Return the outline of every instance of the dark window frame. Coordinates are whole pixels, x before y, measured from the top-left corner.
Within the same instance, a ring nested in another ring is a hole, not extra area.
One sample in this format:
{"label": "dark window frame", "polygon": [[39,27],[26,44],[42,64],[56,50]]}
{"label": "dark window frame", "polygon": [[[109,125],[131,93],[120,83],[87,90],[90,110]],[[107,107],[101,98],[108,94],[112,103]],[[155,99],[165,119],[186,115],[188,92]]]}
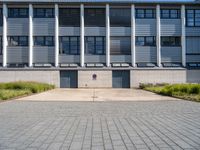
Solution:
{"label": "dark window frame", "polygon": [[4,54],[3,53],[3,43],[2,36],[0,36],[0,55]]}
{"label": "dark window frame", "polygon": [[[105,27],[106,25],[106,14],[105,10],[106,12],[105,8],[85,8],[84,11],[84,19],[85,27]],[[101,11],[104,13],[100,15],[98,17],[98,13],[100,13],[97,11]],[[94,14],[91,15],[88,11],[94,11]],[[105,16],[100,16],[103,15]]]}
{"label": "dark window frame", "polygon": [[[199,24],[199,25],[196,25],[196,20],[197,20],[196,16],[196,12],[197,10],[200,11],[200,9],[186,9],[186,27],[200,27],[200,17],[199,18],[199,22],[198,20]],[[188,17],[189,15],[188,11],[193,11],[193,17],[192,15],[193,18],[193,22],[192,20],[193,25],[189,25],[189,18]],[[198,14],[200,15],[200,13]]]}
{"label": "dark window frame", "polygon": [[[161,14],[161,19],[180,19],[181,18],[181,14],[180,9],[161,9],[160,14],[161,12],[160,16]],[[172,17],[172,13],[173,15],[172,11],[177,11],[176,14],[177,17]],[[167,10],[168,12],[168,17],[166,17],[163,15],[167,13],[162,12],[166,10]]]}
{"label": "dark window frame", "polygon": [[[54,12],[54,8],[34,8],[33,11],[33,18],[54,18],[55,16]],[[41,10],[39,9],[43,10],[43,14],[41,15],[39,15],[38,10]],[[47,17],[47,10],[51,10],[51,15],[48,15]]]}
{"label": "dark window frame", "polygon": [[[85,40],[84,38],[85,42],[87,41],[88,38],[93,38],[94,40],[94,48],[93,46],[94,50],[93,53],[86,53],[87,49],[86,51],[87,47],[86,49],[86,43],[85,44],[85,54],[90,55],[105,55],[106,54],[105,49],[106,49],[105,45],[106,47],[105,40],[106,40],[105,36],[85,36]],[[97,50],[97,38],[101,38],[102,39],[101,43],[102,41],[102,46],[103,48],[102,53],[98,53]]]}
{"label": "dark window frame", "polygon": [[[181,37],[177,36],[162,36],[161,39],[161,46],[164,47],[181,47]],[[174,44],[165,44],[164,45],[163,40],[165,37],[167,39],[168,37],[168,42],[171,43],[169,42],[173,42],[176,44],[172,45]]]}
{"label": "dark window frame", "polygon": [[[144,8],[146,9],[142,8],[136,8],[135,14],[135,18],[138,19],[155,19],[156,17],[156,10],[152,8]],[[144,17],[140,17],[139,14],[141,14],[137,12],[140,10],[143,11],[144,15],[143,13]],[[151,10],[152,11],[151,15],[153,16],[151,17],[147,17],[147,14],[150,14],[146,12],[150,10]]]}
{"label": "dark window frame", "polygon": [[[7,37],[8,41],[8,46],[11,47],[28,47],[29,41],[28,42],[29,39],[28,38],[30,37],[26,36],[9,36]],[[18,40],[17,41],[17,45],[13,45],[12,43],[12,39]],[[27,39],[25,40],[25,44],[21,44],[24,42],[22,42],[22,38],[23,38]]]}
{"label": "dark window frame", "polygon": [[[156,36],[136,36],[135,45],[138,46],[148,46],[155,47],[156,45]],[[138,44],[136,43],[140,41],[136,41],[140,38],[144,38],[144,43],[145,44],[141,45]],[[147,38],[152,38],[153,39],[153,43],[151,44],[147,44]]]}
{"label": "dark window frame", "polygon": [[[8,8],[8,18],[28,18],[29,16],[29,9],[27,8]],[[24,15],[20,14],[21,9],[22,10],[26,10],[26,14]]]}
{"label": "dark window frame", "polygon": [[0,8],[0,26],[3,26],[3,10],[4,9]]}
{"label": "dark window frame", "polygon": [[[59,27],[80,27],[80,8],[59,8]],[[70,22],[68,21],[69,19],[70,21]],[[67,21],[66,19],[67,17]]]}
{"label": "dark window frame", "polygon": [[[55,45],[55,41],[54,36],[34,36],[33,39],[34,37],[34,41],[33,44],[34,42],[34,47],[53,47]],[[36,39],[38,38],[42,38],[44,39],[40,42],[43,44],[39,45],[38,46]],[[47,44],[47,38],[51,38],[52,40],[52,44]]]}
{"label": "dark window frame", "polygon": [[[80,37],[78,36],[60,36],[59,39],[59,55],[80,55]],[[69,40],[68,41],[68,45],[69,43],[68,47],[69,51],[68,49],[69,52],[67,53],[63,50],[60,43],[62,42],[62,38],[68,38]],[[74,53],[72,47],[71,38],[76,38],[77,39],[76,44],[77,42],[77,47],[76,45],[77,49],[77,53]]]}
{"label": "dark window frame", "polygon": [[[131,10],[130,8],[111,8],[110,11],[110,27],[131,27]],[[120,17],[123,17],[123,15],[126,15],[123,19],[119,20],[120,18],[119,19],[119,15],[113,16],[112,12],[114,9],[114,11],[118,10],[117,12],[121,10],[122,12],[123,10],[123,13],[120,13],[121,16]],[[127,14],[126,12],[125,14],[125,11],[129,11],[130,14],[128,16]],[[129,19],[126,18],[130,17],[129,18]]]}

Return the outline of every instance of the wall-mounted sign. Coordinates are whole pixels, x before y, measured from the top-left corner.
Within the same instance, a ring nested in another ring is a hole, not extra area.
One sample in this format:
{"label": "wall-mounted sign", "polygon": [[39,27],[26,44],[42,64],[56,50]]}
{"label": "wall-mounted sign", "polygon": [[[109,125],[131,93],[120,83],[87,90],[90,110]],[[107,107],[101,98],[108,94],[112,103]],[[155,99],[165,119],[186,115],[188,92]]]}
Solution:
{"label": "wall-mounted sign", "polygon": [[93,74],[92,77],[93,80],[96,80],[97,79],[97,75],[95,74]]}

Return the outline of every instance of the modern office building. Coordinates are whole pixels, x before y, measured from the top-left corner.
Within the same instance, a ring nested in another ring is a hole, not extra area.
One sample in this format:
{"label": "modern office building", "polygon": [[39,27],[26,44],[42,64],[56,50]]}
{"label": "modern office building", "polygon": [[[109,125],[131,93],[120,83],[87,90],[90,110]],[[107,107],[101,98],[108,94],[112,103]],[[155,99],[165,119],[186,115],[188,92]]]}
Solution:
{"label": "modern office building", "polygon": [[171,83],[200,82],[200,0],[1,0],[0,7],[0,82],[16,81],[20,80],[27,81],[36,81],[54,84],[58,87],[106,87],[123,88],[136,87],[141,83]]}

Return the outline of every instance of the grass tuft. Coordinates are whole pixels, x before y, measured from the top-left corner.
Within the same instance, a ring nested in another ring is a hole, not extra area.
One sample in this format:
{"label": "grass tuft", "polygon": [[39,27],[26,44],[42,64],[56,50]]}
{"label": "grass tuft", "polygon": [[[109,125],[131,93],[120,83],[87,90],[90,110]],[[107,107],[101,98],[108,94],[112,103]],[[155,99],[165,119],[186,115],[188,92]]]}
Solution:
{"label": "grass tuft", "polygon": [[50,85],[45,83],[29,82],[25,82],[19,81],[18,82],[2,83],[0,83],[0,98],[1,100],[5,100],[20,96],[28,95],[32,93],[37,93],[49,90],[55,88],[55,86],[54,85]]}
{"label": "grass tuft", "polygon": [[142,84],[141,83],[140,88],[143,89],[156,93],[163,95],[175,97],[188,100],[196,101],[200,102],[200,84],[168,84],[155,84],[157,85],[149,84]]}

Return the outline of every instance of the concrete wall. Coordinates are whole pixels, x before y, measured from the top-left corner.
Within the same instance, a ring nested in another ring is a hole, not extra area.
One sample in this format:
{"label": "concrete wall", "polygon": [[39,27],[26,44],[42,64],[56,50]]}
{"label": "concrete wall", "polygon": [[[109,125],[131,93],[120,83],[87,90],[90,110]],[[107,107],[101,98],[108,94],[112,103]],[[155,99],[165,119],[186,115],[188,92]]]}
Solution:
{"label": "concrete wall", "polygon": [[186,70],[180,69],[182,70],[132,70],[130,74],[131,74],[130,79],[130,81],[131,87],[138,87],[140,83],[173,83],[185,83],[186,81]]}
{"label": "concrete wall", "polygon": [[[78,71],[78,87],[81,88],[86,88],[84,87],[92,88],[94,87],[99,88],[103,87],[107,88],[111,88],[112,86],[112,71],[94,71],[88,70],[90,71],[84,70],[86,71],[82,70],[84,71]],[[93,80],[93,74],[96,74],[97,76],[96,80]]]}
{"label": "concrete wall", "polygon": [[187,82],[192,83],[200,83],[200,70],[187,70],[186,75]]}
{"label": "concrete wall", "polygon": [[34,71],[26,70],[28,71],[23,70],[19,71],[15,71],[11,70],[13,71],[1,71],[0,74],[0,82],[5,82],[22,81],[33,81],[40,82],[44,83],[53,84],[57,87],[61,86],[60,85],[60,78],[59,71]]}

